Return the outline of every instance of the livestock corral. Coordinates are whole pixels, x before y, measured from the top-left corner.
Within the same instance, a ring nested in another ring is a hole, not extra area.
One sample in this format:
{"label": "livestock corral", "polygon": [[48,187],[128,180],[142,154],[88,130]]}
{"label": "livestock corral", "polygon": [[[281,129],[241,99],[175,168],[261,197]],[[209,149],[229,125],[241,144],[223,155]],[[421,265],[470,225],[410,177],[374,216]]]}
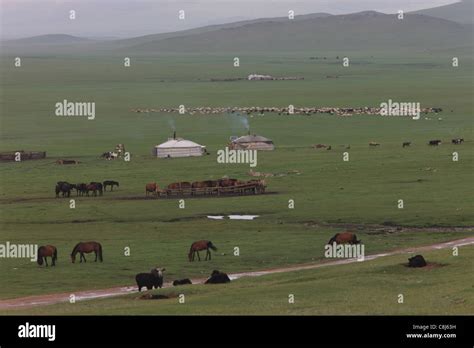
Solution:
{"label": "livestock corral", "polygon": [[228,178],[226,179],[213,180],[190,182],[179,182],[170,184],[165,188],[161,189],[156,183],[151,183],[146,185],[145,190],[146,195],[152,194],[158,197],[164,197],[168,198],[177,197],[217,196],[260,194],[265,193],[266,185],[265,180],[254,180],[244,181]]}

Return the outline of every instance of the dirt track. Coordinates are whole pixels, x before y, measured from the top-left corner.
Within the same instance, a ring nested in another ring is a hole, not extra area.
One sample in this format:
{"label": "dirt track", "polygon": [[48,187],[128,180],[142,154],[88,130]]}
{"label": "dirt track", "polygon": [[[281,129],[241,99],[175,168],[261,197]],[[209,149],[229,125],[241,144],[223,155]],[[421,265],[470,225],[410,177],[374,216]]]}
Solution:
{"label": "dirt track", "polygon": [[[77,301],[117,296],[137,292],[136,286],[125,286],[114,288],[82,291],[33,296],[4,300],[0,300],[0,310],[7,309],[19,309],[28,308],[36,306],[47,305],[68,302],[71,294],[75,295]],[[345,259],[334,261],[325,261],[317,263],[303,264],[279,268],[230,274],[229,275],[232,280],[238,279],[242,277],[253,277],[303,270],[314,269],[322,267],[347,264],[357,262],[361,262],[354,259]],[[383,257],[400,254],[442,249],[457,246],[462,246],[474,244],[474,237],[467,238],[426,246],[401,249],[378,254],[369,255],[365,257],[365,262]],[[201,278],[199,279],[192,279],[193,284],[201,284],[206,280]],[[171,287],[172,283],[165,283],[163,287]]]}

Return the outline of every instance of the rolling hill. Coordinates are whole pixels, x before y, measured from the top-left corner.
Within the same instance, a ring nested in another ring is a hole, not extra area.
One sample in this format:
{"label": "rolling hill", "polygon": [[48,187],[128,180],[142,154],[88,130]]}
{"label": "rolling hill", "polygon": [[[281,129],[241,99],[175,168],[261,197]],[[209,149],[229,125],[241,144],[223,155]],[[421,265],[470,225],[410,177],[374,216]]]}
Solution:
{"label": "rolling hill", "polygon": [[462,1],[452,4],[438,7],[434,8],[426,9],[413,12],[414,14],[418,14],[425,15],[433,17],[440,18],[464,24],[474,24],[474,0],[462,0]]}
{"label": "rolling hill", "polygon": [[411,50],[418,51],[468,45],[472,36],[470,28],[461,24],[438,18],[415,14],[406,15],[404,20],[400,20],[394,15],[389,15],[371,11],[345,15],[303,18],[297,21],[260,21],[232,27],[221,27],[215,30],[174,33],[169,36],[150,37],[132,39],[128,40],[126,48],[135,52],[153,53],[168,52],[230,52],[301,51],[354,51],[369,50],[376,51]]}

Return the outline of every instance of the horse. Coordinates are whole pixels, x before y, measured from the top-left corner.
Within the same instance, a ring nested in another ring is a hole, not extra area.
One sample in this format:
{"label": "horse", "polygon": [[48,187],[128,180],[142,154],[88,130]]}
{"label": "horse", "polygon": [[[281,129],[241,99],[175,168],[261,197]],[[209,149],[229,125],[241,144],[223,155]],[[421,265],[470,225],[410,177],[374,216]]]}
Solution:
{"label": "horse", "polygon": [[189,182],[176,182],[178,183],[173,183],[168,185],[167,188],[167,193],[170,194],[172,193],[172,190],[180,190],[182,194],[183,192],[181,191],[186,190],[191,190],[191,195],[192,193],[192,184]]}
{"label": "horse", "polygon": [[452,139],[452,144],[460,144],[464,142],[464,139],[462,138],[458,138],[456,139]]}
{"label": "horse", "polygon": [[43,265],[43,258],[46,265],[47,267],[48,265],[46,257],[51,257],[52,261],[52,266],[55,266],[55,263],[57,259],[57,249],[55,246],[49,245],[45,245],[47,246],[41,246],[38,248],[37,257],[37,262],[39,266]]}
{"label": "horse", "polygon": [[337,233],[329,240],[328,244],[331,245],[334,243],[339,244],[360,244],[362,240],[357,240],[357,239],[356,235],[350,232],[345,232],[341,233]]}
{"label": "horse", "polygon": [[81,184],[76,184],[76,195],[78,196],[82,196],[87,193],[87,184],[83,183],[79,183]]}
{"label": "horse", "polygon": [[438,146],[443,142],[440,140],[430,140],[428,143],[428,145],[433,146]]}
{"label": "horse", "polygon": [[155,183],[148,183],[147,185],[146,183],[145,192],[147,197],[149,193],[150,193],[154,195],[157,195],[159,189],[157,184]]}
{"label": "horse", "polygon": [[100,182],[90,182],[91,185],[95,185],[97,190],[98,191],[100,196],[104,195],[103,194],[103,184]]}
{"label": "horse", "polygon": [[71,189],[73,188],[72,185],[66,182],[58,182],[55,188],[56,198],[58,198],[60,192],[62,195],[62,197],[65,197],[67,194],[67,197],[70,197]]}
{"label": "horse", "polygon": [[105,192],[108,185],[109,186],[111,187],[111,191],[113,191],[113,187],[115,186],[119,187],[119,182],[110,180],[107,180],[103,182],[103,188]]}
{"label": "horse", "polygon": [[380,144],[376,142],[373,141],[369,143],[369,146],[380,146]]}
{"label": "horse", "polygon": [[92,191],[93,195],[93,196],[97,196],[97,189],[98,191],[97,185],[93,184],[86,184],[86,196],[89,196],[89,192]]}
{"label": "horse", "polygon": [[218,182],[218,186],[221,187],[228,187],[235,186],[235,185],[238,180],[236,179],[227,178],[223,179],[219,179]]}
{"label": "horse", "polygon": [[411,142],[403,142],[402,146],[403,148],[408,147],[411,145]]}
{"label": "horse", "polygon": [[210,249],[214,250],[212,251],[217,251],[217,249],[213,244],[211,241],[205,240],[202,240],[192,243],[188,255],[188,258],[190,262],[194,261],[195,256],[196,252],[198,256],[198,260],[200,261],[200,258],[199,251],[206,250],[206,256],[205,260],[209,259],[210,261],[211,259],[211,254],[209,250]]}
{"label": "horse", "polygon": [[73,249],[72,253],[71,254],[71,259],[72,263],[75,263],[76,255],[78,253],[80,253],[80,262],[81,264],[83,259],[84,261],[85,263],[86,261],[86,257],[85,259],[84,253],[88,253],[95,252],[95,262],[97,262],[98,257],[100,262],[103,262],[102,249],[102,247],[100,243],[93,241],[90,242],[81,242],[77,244],[76,245]]}

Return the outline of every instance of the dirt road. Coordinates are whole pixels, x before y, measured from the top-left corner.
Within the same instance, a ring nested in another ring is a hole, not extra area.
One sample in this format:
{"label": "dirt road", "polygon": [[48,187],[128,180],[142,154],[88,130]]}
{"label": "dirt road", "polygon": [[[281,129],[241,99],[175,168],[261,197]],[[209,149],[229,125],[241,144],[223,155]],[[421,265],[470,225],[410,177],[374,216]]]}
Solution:
{"label": "dirt road", "polygon": [[[0,310],[5,309],[20,309],[38,306],[69,302],[71,294],[74,294],[76,301],[80,301],[94,299],[112,297],[137,292],[137,286],[123,286],[123,287],[62,293],[58,293],[25,297],[5,300],[0,300]],[[357,262],[362,262],[355,259],[344,259],[342,260],[317,262],[319,263],[302,264],[279,268],[230,274],[229,277],[233,280],[243,277],[255,277],[273,274],[304,270],[314,269],[322,267],[341,265]],[[462,239],[426,246],[408,248],[390,251],[382,253],[365,256],[365,260],[363,262],[372,260],[387,256],[402,254],[449,248],[474,244],[474,237],[471,237]],[[193,284],[202,284],[206,279],[192,279]],[[172,283],[165,283],[163,287],[171,287]]]}

